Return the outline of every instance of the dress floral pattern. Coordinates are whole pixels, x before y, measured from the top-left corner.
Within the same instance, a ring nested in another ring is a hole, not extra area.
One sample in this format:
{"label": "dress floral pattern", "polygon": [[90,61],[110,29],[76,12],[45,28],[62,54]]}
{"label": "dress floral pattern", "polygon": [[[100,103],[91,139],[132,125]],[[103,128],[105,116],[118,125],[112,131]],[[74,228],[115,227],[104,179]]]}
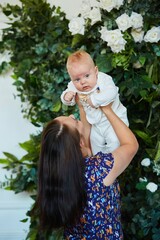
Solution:
{"label": "dress floral pattern", "polygon": [[80,219],[78,224],[72,227],[68,227],[64,232],[64,238],[74,240],[96,240],[100,239],[107,240],[118,240],[123,239],[122,227],[121,226],[120,203],[120,190],[119,185],[117,180],[111,185],[106,187],[103,183],[103,179],[108,175],[114,164],[114,160],[111,154],[105,154],[100,152],[93,157],[89,157],[85,159],[86,163],[86,171],[85,176],[87,195],[88,201],[83,213]]}

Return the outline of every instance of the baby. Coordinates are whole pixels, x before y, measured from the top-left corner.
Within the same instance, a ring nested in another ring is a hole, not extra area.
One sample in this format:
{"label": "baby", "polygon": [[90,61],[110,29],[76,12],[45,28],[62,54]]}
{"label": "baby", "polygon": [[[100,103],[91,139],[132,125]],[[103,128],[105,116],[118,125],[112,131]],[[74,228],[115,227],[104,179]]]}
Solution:
{"label": "baby", "polygon": [[72,106],[76,104],[75,99],[76,92],[78,94],[80,101],[83,106],[86,113],[86,117],[88,122],[92,125],[90,139],[91,143],[92,153],[95,154],[100,151],[107,153],[111,152],[119,146],[119,141],[111,125],[104,114],[99,107],[107,105],[112,102],[112,108],[115,112],[127,126],[129,125],[127,117],[127,111],[120,101],[118,91],[118,87],[116,87],[111,77],[105,73],[99,72],[97,67],[94,63],[90,55],[86,51],[80,50],[68,56],[67,65],[67,70],[71,79],[71,80],[68,84],[67,89],[62,93],[61,98],[62,103],[69,106]]}

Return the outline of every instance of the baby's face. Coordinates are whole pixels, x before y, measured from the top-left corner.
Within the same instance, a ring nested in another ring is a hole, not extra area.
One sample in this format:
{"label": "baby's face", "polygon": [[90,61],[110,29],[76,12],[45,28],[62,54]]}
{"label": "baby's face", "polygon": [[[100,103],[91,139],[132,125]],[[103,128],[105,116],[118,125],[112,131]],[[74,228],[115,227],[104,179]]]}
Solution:
{"label": "baby's face", "polygon": [[88,92],[92,90],[95,86],[97,82],[98,68],[92,64],[89,64],[80,62],[76,62],[71,64],[73,65],[69,67],[68,72],[73,83],[77,90],[83,92]]}

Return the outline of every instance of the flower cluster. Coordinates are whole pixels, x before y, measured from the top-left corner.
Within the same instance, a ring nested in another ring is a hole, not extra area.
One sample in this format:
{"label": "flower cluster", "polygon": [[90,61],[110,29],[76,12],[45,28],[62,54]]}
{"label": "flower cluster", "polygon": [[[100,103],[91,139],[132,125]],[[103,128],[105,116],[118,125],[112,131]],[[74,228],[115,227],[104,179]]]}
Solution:
{"label": "flower cluster", "polygon": [[[146,184],[146,189],[153,193],[153,192],[157,191],[158,187],[158,185],[156,183],[152,182],[148,182],[147,178],[145,176],[144,178],[140,178],[139,181],[141,182],[145,182]],[[149,158],[145,158],[141,161],[141,165],[148,168],[150,165],[151,167],[151,160]],[[158,176],[160,173],[160,165],[156,163],[152,164],[154,165],[153,167],[153,171],[157,173]]]}
{"label": "flower cluster", "polygon": [[[109,29],[105,26],[101,25],[101,29],[96,30],[100,32],[102,41],[107,42],[107,46],[109,46],[114,53],[118,53],[125,49],[125,46],[127,42],[124,37],[124,34],[126,30],[130,29],[130,34],[135,42],[141,43],[143,41],[152,43],[160,41],[160,26],[158,27],[153,26],[152,28],[145,33],[143,29],[143,18],[141,14],[134,12],[132,12],[129,17],[126,12],[114,19],[117,27],[116,29]],[[69,30],[73,35],[80,34],[84,35],[85,31],[85,26],[89,23],[93,25],[98,22],[102,22],[102,15],[105,10],[106,15],[114,9],[118,9],[123,5],[124,1],[122,0],[83,0],[78,16],[70,20],[69,25]]]}

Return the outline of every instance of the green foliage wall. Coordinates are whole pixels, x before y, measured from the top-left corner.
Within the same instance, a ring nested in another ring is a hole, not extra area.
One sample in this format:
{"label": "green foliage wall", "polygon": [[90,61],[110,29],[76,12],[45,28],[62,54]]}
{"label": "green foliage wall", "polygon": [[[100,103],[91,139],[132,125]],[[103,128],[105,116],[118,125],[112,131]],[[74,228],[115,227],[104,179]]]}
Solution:
{"label": "green foliage wall", "polygon": [[[97,30],[101,25],[99,21],[92,26],[88,20],[84,35],[77,34],[73,35],[69,32],[68,27],[69,21],[60,8],[52,7],[44,0],[21,0],[22,6],[14,6],[7,4],[5,7],[1,6],[2,11],[8,18],[8,22],[9,26],[3,30],[2,41],[0,41],[0,53],[7,51],[10,55],[10,59],[9,63],[3,62],[0,68],[0,72],[4,72],[9,66],[13,68],[13,83],[17,89],[17,96],[20,97],[22,104],[22,111],[25,117],[32,123],[37,126],[42,126],[47,122],[58,115],[67,115],[74,111],[78,116],[78,111],[76,107],[69,108],[61,104],[60,99],[60,94],[66,86],[69,80],[65,65],[68,55],[72,52],[80,48],[87,50],[93,57],[100,70],[110,74],[119,87],[121,100],[128,109],[128,115],[130,123],[130,127],[137,136],[140,146],[139,151],[132,163],[125,173],[121,175],[120,180],[122,196],[122,218],[125,231],[125,239],[152,239],[157,240],[160,233],[160,203],[158,199],[160,198],[160,189],[153,193],[145,189],[147,182],[139,183],[139,178],[145,176],[151,182],[155,182],[160,188],[160,171],[153,171],[154,168],[159,169],[160,159],[160,87],[160,47],[159,43],[135,43],[129,32],[124,33],[127,44],[125,50],[119,53],[113,53],[104,41],[100,38],[100,34]],[[28,141],[19,145],[28,153],[20,159],[10,153],[4,153],[6,158],[0,160],[4,165],[6,169],[13,171],[17,175],[10,179],[10,189],[16,192],[27,191],[31,193],[35,199],[36,194],[37,172],[37,164],[40,146],[40,140],[41,130],[37,136],[32,135]],[[119,9],[107,14],[102,10],[102,21],[112,27],[116,24],[113,18],[125,12],[130,13],[133,11],[143,14],[144,22],[144,30],[147,31],[152,25],[156,26],[160,25],[159,2],[155,0],[153,1],[124,1],[124,5]],[[37,220],[32,217],[30,228],[27,239],[58,239],[59,233],[43,236],[38,232],[37,225]],[[151,158],[152,164],[147,168],[141,166],[141,160],[146,157]],[[134,68],[133,66],[137,61],[141,64],[141,68]],[[26,215],[30,216],[30,210]]]}

